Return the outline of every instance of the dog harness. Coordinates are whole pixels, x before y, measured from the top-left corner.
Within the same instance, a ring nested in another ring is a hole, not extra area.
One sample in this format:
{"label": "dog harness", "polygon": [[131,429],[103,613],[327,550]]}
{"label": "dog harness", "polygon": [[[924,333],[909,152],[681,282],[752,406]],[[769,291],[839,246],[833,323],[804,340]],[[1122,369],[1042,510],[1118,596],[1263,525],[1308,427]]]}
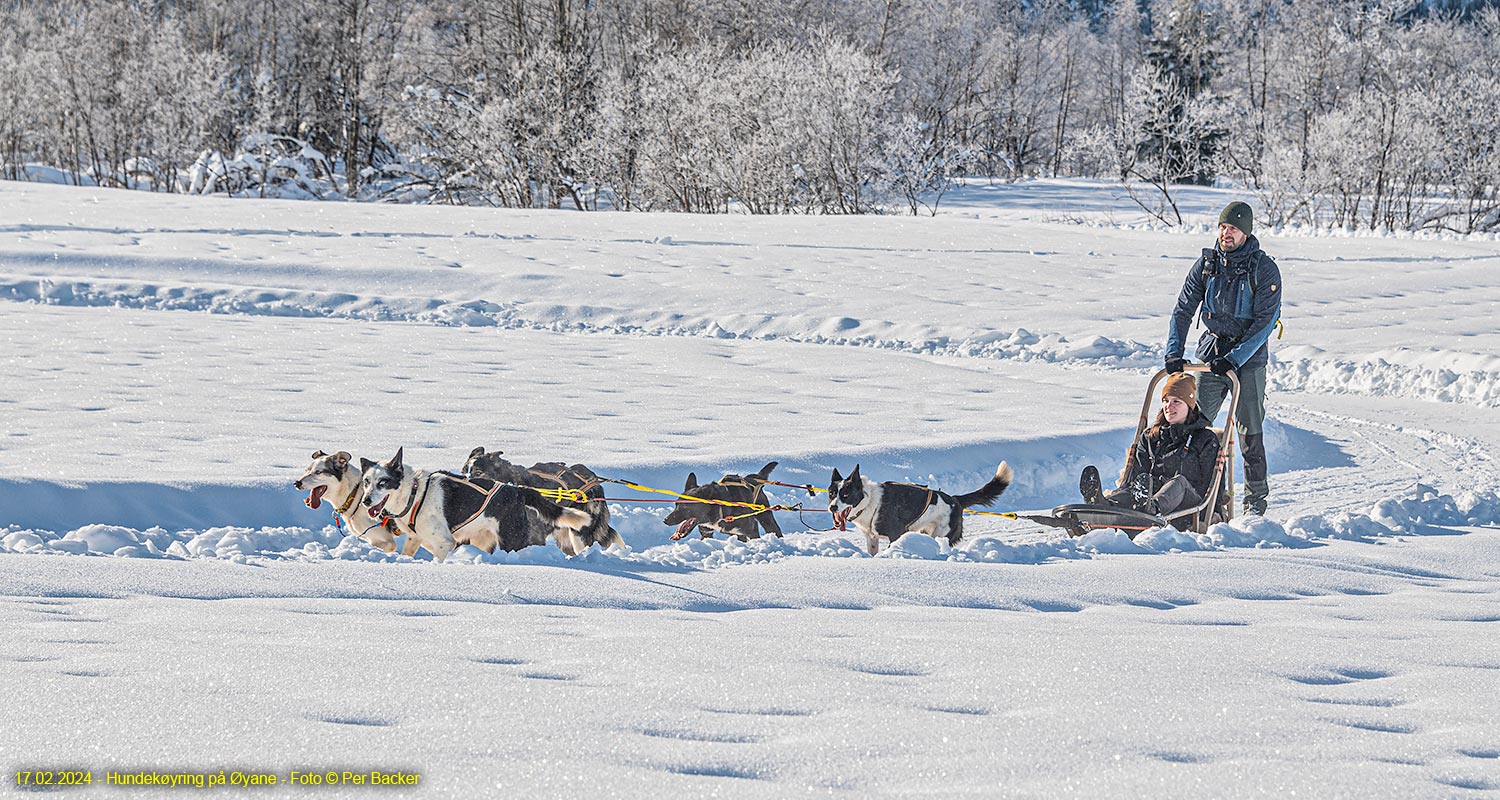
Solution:
{"label": "dog harness", "polygon": [[892,482],[888,485],[896,485],[922,489],[926,491],[926,495],[922,509],[924,511],[933,505],[934,495],[934,490],[927,486],[907,483],[898,483]]}
{"label": "dog harness", "polygon": [[[576,472],[574,468],[570,467],[554,474],[533,469],[527,470],[530,474],[556,483],[560,489],[565,489],[582,493],[586,497],[588,492],[602,485],[602,480],[596,477],[586,477]],[[581,486],[572,488],[564,476],[570,477],[580,482]]]}
{"label": "dog harness", "polygon": [[[758,482],[752,483],[750,479],[727,475],[708,485],[713,485],[751,489],[753,493],[750,502],[711,499],[669,492],[679,498],[673,505],[696,503],[726,507],[745,508],[752,509],[744,513],[721,516],[717,524],[727,524],[775,511],[802,511],[801,506],[770,505],[763,486],[768,482],[757,478],[752,479]],[[712,528],[726,533],[720,528]]]}
{"label": "dog harness", "polygon": [[336,511],[336,515],[344,515],[353,506],[357,498],[361,493],[361,488],[357,483],[346,500]]}
{"label": "dog harness", "polygon": [[765,505],[764,482],[751,483],[748,478],[726,476],[715,482],[722,486],[744,488],[753,490],[751,502],[760,505]]}
{"label": "dog harness", "polygon": [[[352,506],[355,504],[357,497],[362,494],[360,485],[356,484],[354,488],[346,499],[332,514],[338,530],[342,531],[344,528],[344,517]],[[361,537],[376,526],[372,526],[371,528],[367,528],[363,533],[355,534]],[[383,520],[380,524],[384,524]]]}
{"label": "dog harness", "polygon": [[511,487],[536,492],[540,495],[544,490],[502,482],[495,482],[488,490],[460,476],[444,472],[429,474],[424,482],[421,500],[417,502],[415,490],[407,508],[396,514],[386,516],[392,519],[397,519],[410,513],[407,522],[408,529],[415,530],[415,519],[430,492],[431,479],[441,476],[481,494],[484,500],[472,515],[457,525],[450,527],[450,534],[457,532],[478,518],[485,512],[500,488]]}
{"label": "dog harness", "polygon": [[[449,479],[483,495],[483,501],[476,512],[459,524],[450,528],[450,532],[457,532],[481,516],[491,503],[494,497],[502,487],[508,487],[536,493],[545,498],[550,490],[543,490],[531,487],[504,482],[495,482],[488,490],[460,476],[444,473],[440,473]],[[564,491],[580,491],[578,490],[564,489]]]}
{"label": "dog harness", "polygon": [[[927,486],[907,483],[891,482],[885,482],[881,485],[896,486],[902,486],[923,489],[926,493],[923,505],[917,516],[905,524],[912,522],[929,508],[933,505],[935,491]],[[857,515],[854,507],[852,507],[847,519],[852,519]],[[868,503],[868,495],[865,501],[861,503],[861,507]],[[843,530],[843,528],[836,527],[836,529]]]}
{"label": "dog harness", "polygon": [[487,490],[461,477],[449,476],[455,481],[483,495],[484,499],[475,513],[458,525],[450,528],[450,533],[455,533],[469,524],[483,514],[500,488],[508,484],[497,482]]}
{"label": "dog harness", "polygon": [[[337,530],[344,531],[345,527],[344,519],[348,512],[355,504],[358,497],[362,494],[360,485],[356,485],[347,498],[332,514]],[[360,538],[364,538],[366,534],[378,527],[390,528],[393,534],[399,535],[392,518],[383,514],[383,518],[362,531],[356,532],[351,524],[348,529],[350,533]]]}
{"label": "dog harness", "polygon": [[430,483],[435,474],[429,474],[422,482],[422,488],[421,501],[418,503],[415,482],[412,494],[405,508],[394,514],[382,512],[385,517],[392,519],[399,519],[404,516],[410,511],[410,517],[407,522],[407,528],[414,530],[414,520],[430,490]]}

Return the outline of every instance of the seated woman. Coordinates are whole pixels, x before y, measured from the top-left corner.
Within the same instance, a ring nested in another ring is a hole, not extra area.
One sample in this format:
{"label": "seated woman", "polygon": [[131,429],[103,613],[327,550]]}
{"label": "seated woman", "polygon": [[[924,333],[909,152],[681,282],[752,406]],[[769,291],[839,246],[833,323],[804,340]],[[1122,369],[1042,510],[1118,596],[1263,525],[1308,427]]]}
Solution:
{"label": "seated woman", "polygon": [[1079,487],[1086,503],[1099,505],[1112,505],[1164,516],[1201,504],[1208,493],[1220,447],[1217,435],[1208,428],[1209,421],[1198,412],[1196,405],[1196,382],[1188,373],[1177,373],[1168,377],[1162,388],[1162,407],[1153,425],[1144,431],[1129,449],[1118,489],[1102,493],[1099,472],[1092,464],[1085,468]]}

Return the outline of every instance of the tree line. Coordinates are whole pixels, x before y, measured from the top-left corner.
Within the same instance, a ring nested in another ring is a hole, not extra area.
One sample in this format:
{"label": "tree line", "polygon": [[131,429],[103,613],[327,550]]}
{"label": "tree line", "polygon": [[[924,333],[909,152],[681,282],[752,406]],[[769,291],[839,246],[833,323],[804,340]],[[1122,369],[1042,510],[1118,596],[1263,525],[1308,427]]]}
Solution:
{"label": "tree line", "polygon": [[558,208],[771,213],[932,212],[956,176],[1106,178],[1121,181],[1151,214],[1177,225],[1176,187],[1226,181],[1254,192],[1265,221],[1342,227],[1471,232],[1500,230],[1500,11],[1491,3],[1418,4],[1359,0],[466,0],[6,0],[0,3],[0,161],[7,179],[51,178],[160,191]]}

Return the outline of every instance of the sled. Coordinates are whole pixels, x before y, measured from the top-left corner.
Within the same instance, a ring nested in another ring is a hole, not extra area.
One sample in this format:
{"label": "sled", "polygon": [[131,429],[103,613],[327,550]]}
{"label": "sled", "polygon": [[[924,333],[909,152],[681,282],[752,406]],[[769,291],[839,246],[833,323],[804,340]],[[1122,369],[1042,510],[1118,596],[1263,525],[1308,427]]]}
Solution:
{"label": "sled", "polygon": [[[1235,414],[1240,387],[1237,374],[1231,370],[1227,375],[1230,382],[1230,392],[1225,400],[1228,410],[1223,428],[1211,428],[1219,438],[1220,446],[1206,499],[1199,505],[1160,516],[1108,505],[1071,504],[1054,507],[1051,520],[1045,517],[1027,517],[1044,525],[1065,529],[1075,537],[1100,529],[1118,529],[1133,539],[1137,534],[1147,529],[1170,526],[1205,534],[1211,524],[1229,521],[1233,516],[1234,487],[1233,458],[1235,439]],[[1133,444],[1151,423],[1150,412],[1157,387],[1170,373],[1163,369],[1155,374],[1147,389]],[[1205,373],[1210,371],[1206,365],[1186,365],[1184,372]]]}
{"label": "sled", "polygon": [[1079,504],[1069,504],[1056,507],[1052,510],[1053,517],[1067,524],[1052,526],[1065,529],[1073,536],[1080,536],[1096,530],[1107,529],[1120,530],[1133,539],[1138,533],[1155,528],[1169,527],[1171,523],[1162,517],[1131,509],[1107,505]]}

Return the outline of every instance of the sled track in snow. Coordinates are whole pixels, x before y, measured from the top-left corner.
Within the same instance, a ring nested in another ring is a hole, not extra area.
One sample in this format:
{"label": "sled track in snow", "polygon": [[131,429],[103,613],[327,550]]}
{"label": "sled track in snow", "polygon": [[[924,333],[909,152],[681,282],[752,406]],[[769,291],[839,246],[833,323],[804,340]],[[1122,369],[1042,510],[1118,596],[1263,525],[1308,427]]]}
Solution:
{"label": "sled track in snow", "polygon": [[[623,317],[629,313],[618,309],[552,309],[555,319],[530,318],[522,305],[480,299],[463,301],[416,297],[368,297],[355,294],[299,291],[269,288],[177,286],[151,282],[64,281],[10,276],[0,279],[0,300],[66,307],[106,307],[256,316],[413,323],[457,327],[489,327],[585,335],[654,336],[723,339],[773,339],[803,344],[858,347],[930,356],[1047,363],[1098,368],[1148,370],[1158,365],[1162,354],[1157,345],[1100,337],[1078,343],[1056,334],[1038,334],[1022,329],[962,339],[946,337],[918,341],[838,334],[861,323],[840,317],[808,319],[803,335],[764,336],[728,329],[717,320],[658,315],[635,322],[601,323],[581,315]],[[1298,357],[1274,361],[1268,378],[1274,391],[1414,398],[1485,408],[1500,408],[1500,369],[1449,369],[1394,363],[1378,358],[1365,360]]]}

